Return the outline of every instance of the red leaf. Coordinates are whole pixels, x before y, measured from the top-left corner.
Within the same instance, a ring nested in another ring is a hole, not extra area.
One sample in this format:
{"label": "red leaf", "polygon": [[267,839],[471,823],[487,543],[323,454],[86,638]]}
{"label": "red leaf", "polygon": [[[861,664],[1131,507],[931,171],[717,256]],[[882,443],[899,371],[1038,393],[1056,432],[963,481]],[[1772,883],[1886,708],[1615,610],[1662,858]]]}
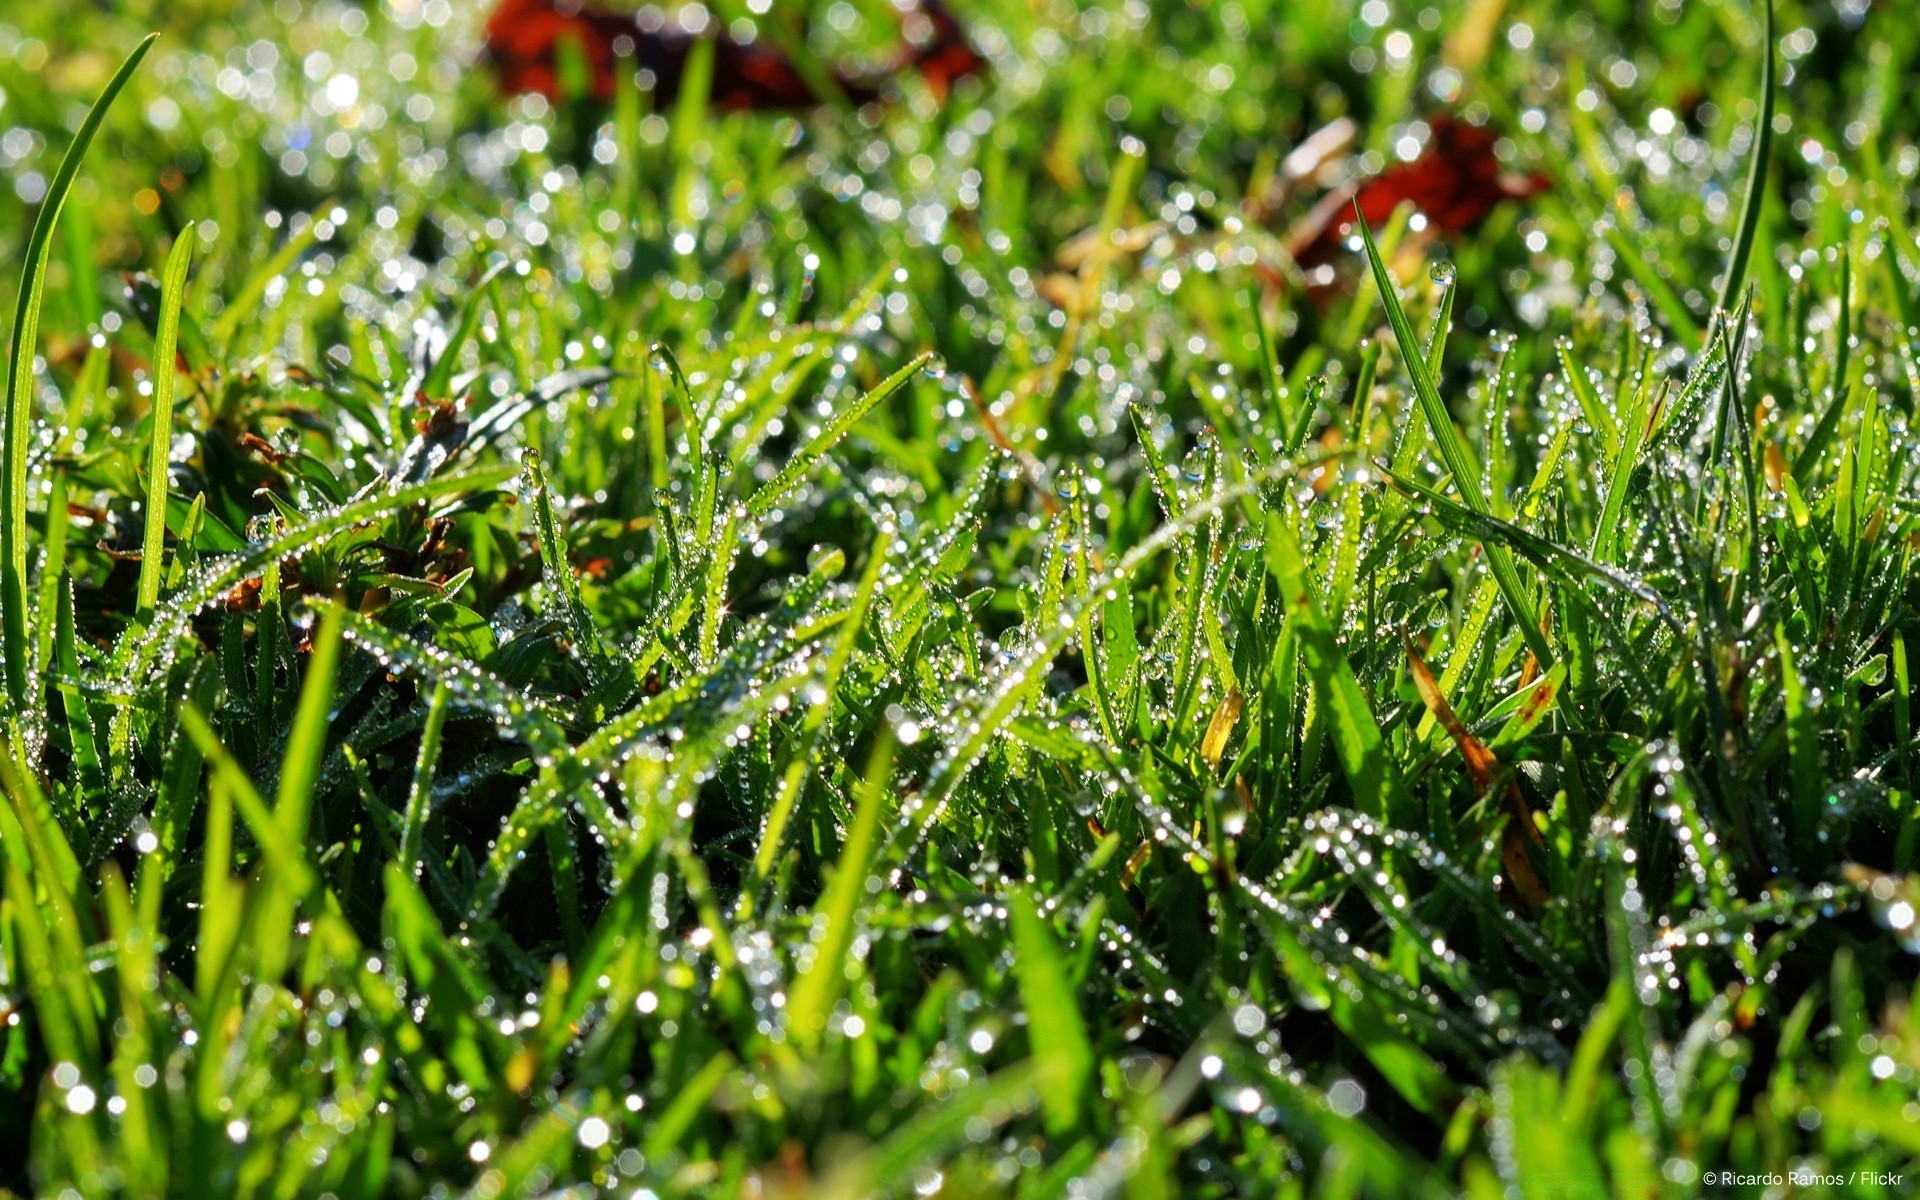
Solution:
{"label": "red leaf", "polygon": [[[573,40],[591,73],[593,96],[604,103],[613,99],[619,58],[629,56],[636,70],[649,74],[654,90],[670,96],[677,91],[695,37],[668,26],[648,31],[632,16],[569,0],[501,0],[485,30],[485,56],[504,92],[534,92],[558,100],[560,46]],[[907,38],[892,67],[879,78],[855,78],[835,73],[837,87],[856,104],[876,99],[885,78],[908,69],[919,70],[936,96],[943,100],[958,79],[982,72],[987,64],[969,45],[958,23],[936,0],[926,0],[904,19]],[[742,42],[724,34],[716,37],[711,101],[716,107],[735,110],[787,109],[817,105],[824,100],[784,54],[768,41]]]}
{"label": "red leaf", "polygon": [[1401,203],[1409,202],[1426,217],[1430,231],[1457,235],[1475,229],[1503,200],[1527,198],[1549,187],[1545,175],[1520,176],[1505,171],[1494,151],[1499,135],[1495,130],[1443,115],[1430,119],[1431,137],[1421,154],[1413,161],[1393,164],[1376,176],[1330,194],[1299,227],[1293,239],[1293,255],[1303,266],[1335,259],[1346,236],[1352,229],[1354,204],[1372,226],[1384,223]]}

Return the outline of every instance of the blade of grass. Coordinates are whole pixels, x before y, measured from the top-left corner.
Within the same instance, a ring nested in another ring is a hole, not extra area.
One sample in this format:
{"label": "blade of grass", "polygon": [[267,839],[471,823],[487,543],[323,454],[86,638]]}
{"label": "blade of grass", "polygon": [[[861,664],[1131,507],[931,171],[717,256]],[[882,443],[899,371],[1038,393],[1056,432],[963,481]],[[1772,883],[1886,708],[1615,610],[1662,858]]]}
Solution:
{"label": "blade of grass", "polygon": [[530,497],[535,521],[535,531],[542,561],[543,579],[556,598],[562,619],[576,651],[583,661],[590,683],[599,684],[611,668],[597,629],[585,605],[568,551],[565,532],[557,515],[541,458],[537,451],[529,450],[523,460],[522,491]]}
{"label": "blade of grass", "polygon": [[[343,605],[336,601],[322,610],[281,765],[273,815],[282,836],[292,846],[303,850],[308,834],[312,801],[331,721],[336,671],[340,655]],[[303,894],[311,872],[288,872],[275,876],[263,903],[290,921],[293,908]],[[270,978],[275,976],[289,946],[277,936],[267,939],[273,945],[260,950],[261,973]],[[284,927],[281,921],[268,920],[263,927],[274,932]]]}
{"label": "blade of grass", "polygon": [[892,737],[884,729],[874,748],[866,775],[856,789],[854,816],[825,896],[817,907],[811,943],[813,952],[797,973],[787,1011],[788,1027],[794,1039],[804,1046],[817,1045],[825,1030],[828,1017],[846,977],[844,958],[853,940],[856,911],[866,890],[870,861],[893,767]]}
{"label": "blade of grass", "polygon": [[450,696],[449,684],[443,680],[435,684],[422,734],[409,794],[399,852],[401,869],[417,882],[421,874],[420,847],[422,832],[428,812],[434,774],[440,751],[442,731],[445,723]]}
{"label": "blade of grass", "polygon": [[[1443,696],[1453,696],[1461,679],[1475,660],[1474,653],[1489,622],[1498,597],[1498,586],[1490,577],[1483,577],[1473,595],[1457,639],[1453,645],[1438,685]],[[1567,420],[1551,441],[1539,464],[1522,504],[1522,514],[1528,517],[1536,516],[1559,472],[1575,432],[1575,423]],[[1422,718],[1416,732],[1416,739],[1423,742],[1430,737],[1438,722],[1430,710]]]}
{"label": "blade of grass", "polygon": [[[1435,384],[1433,375],[1399,299],[1394,281],[1363,214],[1354,208],[1369,264],[1404,363],[1414,383],[1415,394],[1447,469],[1453,475],[1456,487],[1467,506],[1484,516],[1489,510],[1477,470],[1453,423]],[[1551,668],[1555,659],[1509,552],[1497,542],[1483,542],[1488,564],[1519,627],[1520,633],[1542,669]]]}
{"label": "blade of grass", "polygon": [[1169,472],[1163,456],[1153,436],[1148,418],[1138,405],[1129,405],[1128,412],[1147,465],[1148,481],[1168,520],[1176,520],[1181,516],[1184,506],[1178,487]]}
{"label": "blade of grass", "polygon": [[88,112],[70,144],[47,191],[27,243],[24,272],[17,299],[8,373],[0,484],[0,616],[0,651],[4,651],[7,695],[14,713],[29,712],[27,608],[27,482],[35,348],[53,230],[87,151],[106,114],[159,35],[155,33],[144,38],[122,64]]}
{"label": "blade of grass", "polygon": [[1380,729],[1334,631],[1311,594],[1308,573],[1297,538],[1284,517],[1270,513],[1266,528],[1266,563],[1280,586],[1286,617],[1314,680],[1316,704],[1323,705],[1331,718],[1334,744],[1354,797],[1354,807],[1365,814],[1397,823],[1413,811],[1389,759]]}
{"label": "blade of grass", "polygon": [[419,390],[428,400],[451,400],[450,389],[461,351],[473,337],[478,327],[480,306],[488,294],[488,286],[509,264],[503,259],[488,268],[470,290],[462,304],[456,326],[432,364]]}
{"label": "blade of grass", "polygon": [[1630,402],[1624,418],[1621,442],[1612,462],[1608,485],[1600,516],[1595,525],[1588,556],[1598,562],[1610,562],[1614,558],[1615,540],[1626,497],[1631,488],[1632,476],[1651,427],[1665,402],[1667,386],[1663,380],[1659,396],[1649,408],[1645,381]]}
{"label": "blade of grass", "polygon": [[[67,540],[70,515],[68,509],[68,471],[57,466],[51,473],[45,545],[41,562],[37,612],[43,614],[56,610],[58,590],[67,585]],[[33,663],[36,671],[46,670],[54,652],[56,629],[45,620],[43,615],[35,631]]]}
{"label": "blade of grass", "polygon": [[1048,1127],[1056,1136],[1069,1133],[1079,1121],[1084,1095],[1095,1059],[1087,1030],[1054,939],[1028,892],[1017,889],[1007,897],[1014,958],[1013,967],[1026,1013],[1030,1049],[1037,1066],[1035,1084],[1041,1095]]}
{"label": "blade of grass", "polygon": [[1851,252],[1843,246],[1841,260],[1838,323],[1836,329],[1836,345],[1829,401],[1793,464],[1792,474],[1804,488],[1812,471],[1819,462],[1852,401],[1855,388],[1848,382],[1852,341],[1851,284]]}
{"label": "blade of grass", "polygon": [[932,361],[933,352],[923,352],[837,415],[794,454],[776,475],[754,493],[747,503],[748,514],[756,518],[763,518],[813,465],[847,434],[856,423],[903,386]]}
{"label": "blade of grass", "polygon": [[1904,784],[1908,795],[1907,805],[1911,808],[1915,802],[1916,770],[1911,705],[1911,683],[1906,645],[1903,635],[1897,632],[1893,636],[1892,659],[1894,684],[1893,689],[1896,736],[1901,748]]}
{"label": "blade of grass", "polygon": [[1727,271],[1720,288],[1716,305],[1722,312],[1731,311],[1734,299],[1745,285],[1751,254],[1757,237],[1765,202],[1766,178],[1770,162],[1776,99],[1775,48],[1775,17],[1773,0],[1763,0],[1763,56],[1759,109],[1749,167],[1747,191]]}
{"label": "blade of grass", "polygon": [[[833,713],[833,700],[842,676],[853,657],[855,646],[878,586],[881,572],[897,535],[891,526],[882,526],[869,552],[869,559],[823,674],[818,700],[810,704],[803,723],[800,745],[789,762],[769,812],[752,868],[754,881],[764,880],[772,866],[824,730]],[[750,896],[743,891],[742,902],[747,903]]]}
{"label": "blade of grass", "polygon": [[182,307],[195,237],[195,225],[190,222],[178,235],[164,267],[161,308],[153,355],[151,429],[148,451],[142,557],[136,595],[136,613],[148,618],[157,602],[163,577],[162,561],[166,523],[169,459],[172,437],[174,395],[177,383],[176,354]]}
{"label": "blade of grass", "polygon": [[1776,625],[1774,638],[1779,660],[1789,748],[1791,792],[1790,823],[1797,855],[1803,863],[1810,861],[1816,849],[1816,835],[1823,790],[1818,732],[1810,707],[1804,682],[1784,625]]}
{"label": "blade of grass", "polygon": [[1567,383],[1588,423],[1602,439],[1602,446],[1610,453],[1617,447],[1619,430],[1612,414],[1600,400],[1586,371],[1573,357],[1573,346],[1569,341],[1561,340],[1556,349]]}
{"label": "blade of grass", "polygon": [[1623,570],[1603,564],[1491,514],[1480,513],[1412,479],[1395,474],[1383,465],[1375,464],[1381,475],[1392,485],[1426,501],[1441,521],[1466,531],[1483,540],[1496,539],[1518,551],[1537,566],[1570,580],[1585,577],[1596,579],[1649,604],[1676,633],[1684,634],[1665,599],[1643,580]]}

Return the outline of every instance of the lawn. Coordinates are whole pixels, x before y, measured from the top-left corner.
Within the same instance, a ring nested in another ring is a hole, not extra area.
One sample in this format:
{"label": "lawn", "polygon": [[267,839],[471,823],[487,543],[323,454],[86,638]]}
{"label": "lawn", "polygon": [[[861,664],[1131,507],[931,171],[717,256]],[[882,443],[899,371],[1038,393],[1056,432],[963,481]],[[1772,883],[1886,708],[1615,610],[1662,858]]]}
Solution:
{"label": "lawn", "polygon": [[1327,0],[716,1],[623,13],[544,0],[15,0],[0,13],[0,289],[10,288],[0,538],[0,1193],[54,1197],[1448,1197],[1496,1200],[1909,1195],[1920,1175],[1920,759],[1911,688],[1920,652],[1920,179],[1919,26],[1902,4],[1847,0]]}

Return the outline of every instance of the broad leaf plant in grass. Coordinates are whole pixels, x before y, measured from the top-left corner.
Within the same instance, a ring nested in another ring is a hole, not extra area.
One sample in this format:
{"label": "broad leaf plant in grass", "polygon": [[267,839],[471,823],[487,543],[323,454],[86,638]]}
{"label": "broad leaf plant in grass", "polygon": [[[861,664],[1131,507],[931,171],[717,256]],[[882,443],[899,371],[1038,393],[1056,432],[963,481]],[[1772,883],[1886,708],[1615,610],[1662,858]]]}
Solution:
{"label": "broad leaf plant in grass", "polygon": [[[0,485],[0,1194],[68,1197],[1503,1197],[1904,1196],[1920,1177],[1920,755],[1912,704],[1920,630],[1920,112],[1908,81],[1920,32],[1900,6],[1789,0],[1226,3],[711,4],[621,11],[411,0],[73,6],[22,0],[0,13],[0,242],[12,307]],[[630,59],[669,39],[673,87]]]}

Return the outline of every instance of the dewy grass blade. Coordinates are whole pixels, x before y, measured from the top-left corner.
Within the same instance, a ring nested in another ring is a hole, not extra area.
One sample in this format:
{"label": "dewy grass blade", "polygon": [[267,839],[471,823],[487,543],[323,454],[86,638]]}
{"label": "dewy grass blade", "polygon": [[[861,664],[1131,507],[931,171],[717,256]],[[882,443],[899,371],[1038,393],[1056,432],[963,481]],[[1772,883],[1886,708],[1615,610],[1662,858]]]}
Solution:
{"label": "dewy grass blade", "polygon": [[1775,20],[1773,0],[1763,0],[1763,51],[1760,105],[1749,166],[1747,193],[1727,272],[1718,294],[1717,307],[1722,312],[1730,311],[1746,280],[1751,254],[1757,237],[1765,201],[1766,183],[1774,134],[1773,124],[1776,101],[1775,44]]}
{"label": "dewy grass blade", "polygon": [[439,647],[397,633],[356,612],[343,612],[343,636],[378,659],[387,671],[397,676],[412,676],[419,687],[445,687],[455,703],[489,713],[500,730],[522,739],[541,753],[557,751],[566,742],[559,715],[544,702],[526,694],[485,669]]}
{"label": "dewy grass blade", "polygon": [[[833,704],[842,676],[853,659],[857,640],[867,621],[867,615],[897,534],[892,526],[882,526],[869,551],[869,559],[823,672],[818,698],[808,707],[798,745],[788,764],[769,810],[752,866],[752,877],[756,882],[767,878],[785,836],[786,828],[805,782],[814,765],[813,758],[833,709]],[[742,892],[743,903],[751,902],[751,893]]]}
{"label": "dewy grass blade", "polygon": [[1449,275],[1442,285],[1440,302],[1425,350],[1425,360],[1430,376],[1437,379],[1443,369],[1447,342],[1451,330],[1452,316],[1458,290],[1453,277]]}
{"label": "dewy grass blade", "polygon": [[1255,286],[1248,288],[1245,293],[1248,315],[1257,336],[1258,370],[1262,386],[1261,411],[1274,417],[1277,423],[1284,425],[1284,414],[1281,404],[1282,384],[1273,336],[1262,310],[1263,287]]}
{"label": "dewy grass blade", "polygon": [[[1355,211],[1369,265],[1406,368],[1413,381],[1416,396],[1443,459],[1466,506],[1484,515],[1489,511],[1478,470],[1452,422],[1451,416],[1438,392],[1427,359],[1398,298],[1396,286],[1364,216],[1356,206]],[[1487,541],[1484,546],[1489,568],[1517,622],[1520,633],[1542,669],[1550,668],[1555,660],[1510,554],[1502,544]]]}
{"label": "dewy grass blade", "polygon": [[[57,467],[51,472],[46,535],[46,550],[41,563],[38,597],[39,613],[55,611],[58,593],[67,581],[67,533],[70,516],[68,509],[68,471]],[[33,662],[35,671],[44,671],[53,653],[56,629],[42,618],[37,624],[34,640]]]}
{"label": "dewy grass blade", "polygon": [[1095,1061],[1087,1030],[1058,945],[1030,894],[1016,889],[1008,895],[1009,924],[1014,950],[1014,969],[1026,1014],[1030,1049],[1037,1068],[1035,1081],[1045,1107],[1047,1128],[1059,1135],[1067,1133],[1078,1123]]}
{"label": "dewy grass blade", "polygon": [[1624,570],[1600,563],[1515,524],[1475,510],[1408,477],[1399,475],[1383,465],[1375,465],[1389,484],[1429,503],[1437,519],[1470,533],[1487,545],[1495,544],[1491,538],[1520,552],[1538,567],[1568,581],[1591,577],[1650,605],[1669,627],[1681,633],[1678,622],[1664,598],[1644,581]]}
{"label": "dewy grass blade", "polygon": [[1852,402],[1853,390],[1848,378],[1853,337],[1851,305],[1852,289],[1851,250],[1843,245],[1840,260],[1839,311],[1835,337],[1835,349],[1829,401],[1793,465],[1793,476],[1804,488],[1813,469],[1818,464]]}
{"label": "dewy grass blade", "polygon": [[1066,619],[1038,631],[1031,645],[1003,669],[989,689],[956,705],[956,715],[965,734],[934,760],[923,793],[912,798],[905,811],[909,819],[893,836],[916,843],[940,816],[954,792],[987,752],[988,746],[1031,694],[1032,674],[1052,658],[1068,640],[1086,609],[1162,552],[1178,546],[1201,524],[1279,479],[1300,469],[1300,465],[1282,462],[1236,486],[1221,488],[1157,529],[1109,567],[1106,576],[1064,604]]}
{"label": "dewy grass blade", "polygon": [[855,790],[855,813],[825,895],[817,907],[812,940],[815,952],[796,975],[787,1010],[787,1023],[793,1037],[802,1045],[815,1045],[823,1034],[831,1010],[845,979],[845,956],[852,941],[859,900],[867,892],[868,878],[882,810],[886,803],[893,764],[892,736],[883,730],[873,750],[867,773]]}
{"label": "dewy grass blade", "polygon": [[1148,419],[1137,405],[1129,405],[1129,415],[1148,468],[1148,481],[1169,520],[1179,520],[1185,507],[1176,482],[1169,472],[1152,432]]}
{"label": "dewy grass blade", "polygon": [[718,656],[721,625],[727,610],[728,582],[733,570],[739,548],[738,526],[739,510],[737,505],[730,505],[720,516],[710,549],[704,586],[701,619],[698,629],[698,661],[704,667],[714,662]]}
{"label": "dewy grass blade", "polygon": [[747,503],[748,513],[756,518],[765,517],[810,468],[849,432],[856,423],[920,372],[934,357],[930,351],[919,355],[839,414],[798,450],[773,479],[756,491]]}
{"label": "dewy grass blade", "polygon": [[317,239],[321,226],[317,213],[332,207],[324,203],[290,236],[284,244],[253,271],[228,301],[227,305],[213,323],[209,340],[222,359],[245,320],[257,318],[259,304],[274,280],[294,267],[301,256]]}
{"label": "dewy grass blade", "polygon": [[73,769],[84,794],[99,794],[103,781],[96,733],[86,696],[78,684],[81,674],[76,648],[71,579],[64,576],[57,581],[55,594],[53,662],[57,668],[56,689],[65,723]]}
{"label": "dewy grass blade", "polygon": [[1797,858],[1809,862],[1816,852],[1817,829],[1824,790],[1821,749],[1804,675],[1784,626],[1776,625],[1774,639],[1779,661],[1789,754],[1790,782],[1788,821]]}
{"label": "dewy grass blade", "polygon": [[1588,557],[1604,563],[1613,561],[1616,534],[1632,479],[1651,423],[1650,414],[1658,411],[1665,398],[1666,384],[1663,380],[1659,399],[1648,408],[1648,386],[1644,381],[1625,412],[1620,446],[1614,456],[1600,516],[1595,525]]}
{"label": "dewy grass blade", "polygon": [[13,712],[25,712],[29,708],[27,606],[27,470],[31,420],[35,349],[52,233],[85,155],[108,110],[159,36],[156,32],[143,39],[116,72],[89,111],[70,144],[47,191],[27,243],[25,271],[18,294],[8,369],[0,505],[0,621],[8,701]]}
{"label": "dewy grass blade", "polygon": [[458,321],[422,382],[420,390],[429,401],[453,400],[450,394],[452,380],[457,368],[460,355],[467,343],[472,340],[479,324],[480,305],[488,294],[488,286],[509,264],[503,260],[492,265],[472,287],[460,309]]}
{"label": "dewy grass blade", "polygon": [[174,396],[177,382],[176,350],[188,271],[197,227],[191,221],[178,235],[166,262],[162,283],[162,299],[153,357],[151,431],[148,454],[142,556],[136,595],[136,612],[150,615],[158,600],[163,574],[162,561],[166,528],[169,462],[172,433]]}
{"label": "dewy grass blade", "polygon": [[1920,773],[1916,771],[1916,749],[1914,745],[1911,705],[1911,682],[1906,644],[1903,636],[1895,632],[1892,643],[1893,684],[1892,689],[1896,737],[1899,744],[1909,814],[1914,810],[1916,778]]}
{"label": "dewy grass blade", "polygon": [[422,870],[419,860],[422,834],[429,808],[433,780],[440,751],[441,739],[450,699],[450,686],[443,680],[435,685],[421,737],[405,813],[400,849],[400,867],[417,881]]}
{"label": "dewy grass blade", "polygon": [[[1454,696],[1459,682],[1476,658],[1475,651],[1490,620],[1498,594],[1497,584],[1491,578],[1483,578],[1474,593],[1464,621],[1439,681],[1440,690],[1444,696]],[[1522,514],[1534,516],[1551,491],[1574,434],[1575,423],[1567,420],[1553,439],[1539,464],[1522,504]],[[1436,726],[1436,717],[1430,712],[1421,718],[1416,735],[1417,741],[1425,742]]]}
{"label": "dewy grass blade", "polygon": [[1333,630],[1311,594],[1307,568],[1296,536],[1283,516],[1271,513],[1266,520],[1266,555],[1268,567],[1278,583],[1289,626],[1293,628],[1315,682],[1317,699],[1331,714],[1334,744],[1354,796],[1354,808],[1370,816],[1398,823],[1409,815],[1411,808],[1389,758],[1381,731]]}
{"label": "dewy grass blade", "polygon": [[1610,454],[1618,444],[1619,430],[1613,415],[1600,400],[1584,366],[1574,360],[1572,343],[1563,339],[1556,348],[1566,381],[1586,419],[1602,440],[1602,448]]}
{"label": "dewy grass blade", "polygon": [[317,778],[331,719],[344,608],[338,600],[321,609],[299,699],[282,764],[276,794],[276,816],[289,838],[302,841],[306,834],[307,819],[314,783]]}
{"label": "dewy grass blade", "polygon": [[123,649],[116,649],[115,661],[127,664],[126,674],[115,684],[130,689],[144,685],[146,672],[155,662],[170,660],[171,640],[180,636],[193,615],[219,600],[223,593],[288,557],[303,552],[362,523],[465,490],[479,490],[496,486],[513,475],[511,467],[493,466],[455,475],[439,476],[389,492],[378,492],[311,518],[241,552],[222,558],[194,577],[162,610],[161,630],[152,637],[123,637]]}
{"label": "dewy grass blade", "polygon": [[530,501],[533,510],[536,538],[542,562],[543,579],[554,594],[561,618],[591,681],[598,685],[610,671],[610,664],[598,631],[583,600],[579,583],[573,568],[565,531],[557,514],[539,452],[529,449],[523,460],[521,491]]}

